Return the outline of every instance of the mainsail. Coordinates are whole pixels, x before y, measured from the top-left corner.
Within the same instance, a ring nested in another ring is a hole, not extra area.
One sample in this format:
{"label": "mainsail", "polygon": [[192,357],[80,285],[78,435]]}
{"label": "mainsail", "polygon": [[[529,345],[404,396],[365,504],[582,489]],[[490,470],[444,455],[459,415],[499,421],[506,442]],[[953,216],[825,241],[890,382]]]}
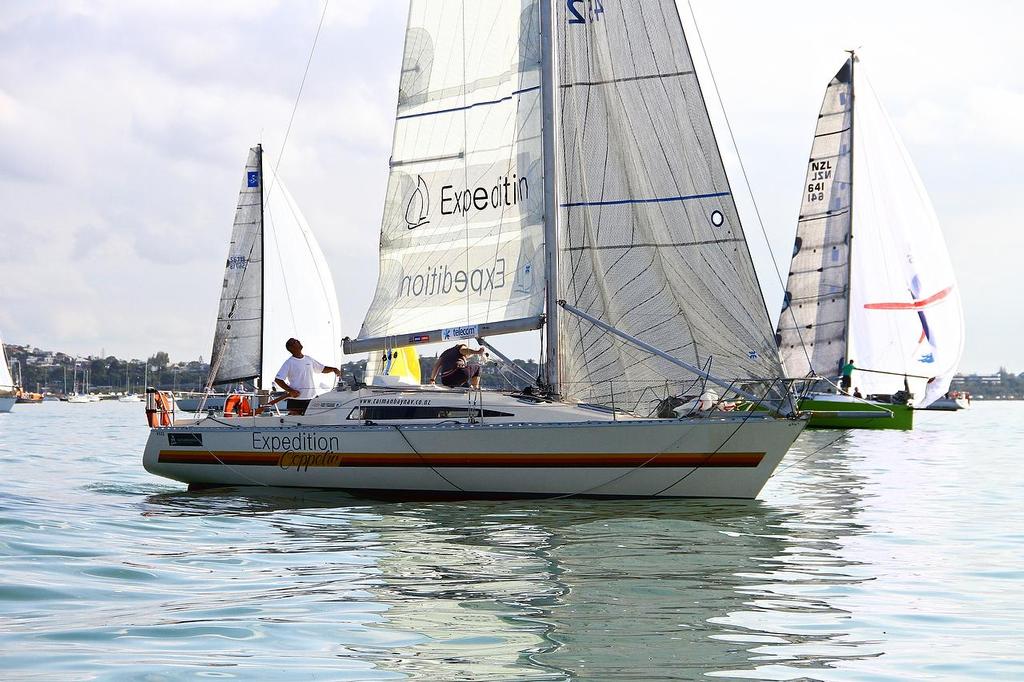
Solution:
{"label": "mainsail", "polygon": [[0,337],[0,391],[8,391],[14,389],[14,382],[11,374],[2,340]]}
{"label": "mainsail", "polygon": [[263,196],[262,149],[258,146],[250,149],[242,181],[225,269],[218,316],[211,358],[211,383],[215,385],[250,380],[260,376],[262,363],[263,305]]}
{"label": "mainsail", "polygon": [[412,0],[381,242],[378,289],[357,341],[345,342],[348,352],[440,340],[422,331],[528,319],[546,312],[550,387],[566,399],[638,407],[646,399],[694,382],[701,375],[614,338],[584,318],[556,309],[559,300],[691,365],[763,389],[783,373],[765,306],[674,0],[615,4],[529,0],[509,3]]}
{"label": "mainsail", "polygon": [[537,316],[543,311],[543,197],[540,86],[539,16],[537,2],[480,2],[476,0],[412,0],[409,13],[390,172],[380,240],[380,273],[375,295],[359,337],[384,336]]}
{"label": "mainsail", "polygon": [[288,338],[295,337],[302,341],[306,352],[329,366],[337,366],[340,358],[339,312],[334,282],[320,247],[295,201],[265,159],[260,146],[250,150],[239,198],[227,263],[211,362],[214,385],[262,378],[263,387],[268,387],[287,355],[283,345]]}
{"label": "mainsail", "polygon": [[[675,0],[626,3],[558,2],[556,12],[561,170],[559,193],[559,290],[561,299],[624,332],[721,377],[769,382],[782,374],[770,324]],[[680,382],[692,382],[696,376],[674,364],[624,345],[583,319],[563,313],[559,329],[563,396],[607,402],[613,392],[617,404],[639,404],[645,388],[680,390]]]}
{"label": "mainsail", "polygon": [[849,305],[852,149],[853,121],[852,62],[847,61],[828,85],[818,119],[808,164],[788,281],[778,328],[777,339],[785,368],[793,378],[818,374],[837,377],[846,358]]}
{"label": "mainsail", "polygon": [[[834,184],[819,186],[809,177],[806,193],[822,192],[835,216],[807,221],[807,195],[802,211],[786,297],[789,307],[779,319],[779,339],[787,370],[796,377],[811,373],[835,377],[846,358],[852,358],[861,370],[854,381],[863,394],[889,394],[903,388],[905,378],[916,398],[915,406],[925,407],[948,390],[963,351],[963,318],[959,292],[939,222],[924,186],[899,136],[856,57],[849,59],[829,86],[817,133],[822,133],[832,94],[840,95],[839,107],[846,131],[837,135],[840,160]],[[826,157],[816,138],[809,174],[817,160]]]}

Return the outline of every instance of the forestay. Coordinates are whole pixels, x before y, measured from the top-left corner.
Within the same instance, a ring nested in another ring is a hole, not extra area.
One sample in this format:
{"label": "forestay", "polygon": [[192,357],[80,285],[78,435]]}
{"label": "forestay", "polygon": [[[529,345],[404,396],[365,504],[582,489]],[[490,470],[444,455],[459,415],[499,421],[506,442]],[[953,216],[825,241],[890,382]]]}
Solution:
{"label": "forestay", "polygon": [[211,359],[211,384],[220,384],[249,380],[260,375],[262,358],[263,299],[263,241],[261,237],[263,183],[261,149],[255,146],[249,152],[242,180],[226,264]]}
{"label": "forestay", "polygon": [[542,142],[541,138],[539,14],[536,1],[484,2],[477,0],[413,0],[410,7],[387,193],[380,240],[380,270],[376,292],[360,333],[361,339],[529,317],[541,314],[544,306]]}
{"label": "forestay", "polygon": [[[933,378],[925,390],[925,379],[910,380],[917,407],[925,407],[948,390],[963,351],[963,317],[959,291],[936,213],[920,178],[900,138],[858,60],[855,77],[855,129],[853,217],[854,252],[852,257],[849,353],[859,367]],[[889,393],[903,386],[901,380],[881,375],[861,372],[855,380],[863,393]]]}
{"label": "forestay", "polygon": [[789,376],[800,377],[811,375],[837,376],[845,361],[849,304],[852,146],[853,124],[852,60],[844,65],[828,85],[818,119],[808,165],[783,308],[779,321],[777,339],[785,368]]}
{"label": "forestay", "polygon": [[[761,390],[782,374],[772,331],[675,1],[657,0],[642,3],[556,2],[561,177],[559,184],[559,296],[576,307],[676,357],[730,379],[765,381]],[[569,398],[607,402],[644,409],[652,394],[643,395],[648,386],[663,396],[666,381],[674,392],[696,377],[676,365],[621,343],[578,316],[562,313],[560,327],[562,393]]]}

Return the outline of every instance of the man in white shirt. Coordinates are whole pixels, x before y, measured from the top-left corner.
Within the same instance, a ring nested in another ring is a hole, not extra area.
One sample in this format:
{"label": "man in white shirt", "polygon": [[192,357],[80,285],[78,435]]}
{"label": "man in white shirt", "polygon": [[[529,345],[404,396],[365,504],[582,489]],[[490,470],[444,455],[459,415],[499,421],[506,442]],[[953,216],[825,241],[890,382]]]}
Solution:
{"label": "man in white shirt", "polygon": [[277,374],[275,380],[276,384],[287,392],[289,399],[286,404],[290,415],[303,415],[310,402],[317,394],[317,385],[316,374],[323,373],[333,373],[340,377],[341,373],[339,369],[325,366],[315,359],[302,353],[302,345],[296,338],[289,338],[285,345],[291,356],[286,360]]}

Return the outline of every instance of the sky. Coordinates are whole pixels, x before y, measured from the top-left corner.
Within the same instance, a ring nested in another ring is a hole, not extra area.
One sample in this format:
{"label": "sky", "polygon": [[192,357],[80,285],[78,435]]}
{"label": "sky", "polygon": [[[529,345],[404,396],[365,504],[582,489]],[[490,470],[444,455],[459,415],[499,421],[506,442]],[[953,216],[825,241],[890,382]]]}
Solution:
{"label": "sky", "polygon": [[[4,341],[79,354],[142,358],[164,349],[174,361],[209,357],[225,258],[246,151],[258,141],[280,162],[279,171],[315,231],[335,278],[345,333],[356,335],[375,288],[379,229],[387,176],[407,5],[402,0],[331,0],[287,144],[281,149],[323,5],[320,0],[64,0],[0,3],[0,334]],[[778,309],[782,290],[768,256],[768,243],[786,273],[812,132],[825,85],[843,61],[845,49],[859,48],[874,84],[918,167],[942,223],[963,298],[968,326],[963,371],[1024,370],[1024,359],[1014,340],[1024,337],[1024,309],[1017,294],[1024,239],[1018,205],[1022,175],[1016,160],[1024,151],[1024,45],[1017,34],[1024,21],[1024,3],[1006,0],[829,3],[809,0],[692,0],[693,11],[768,240],[752,218],[745,223],[770,311]],[[515,342],[509,354],[536,356],[534,343]]]}

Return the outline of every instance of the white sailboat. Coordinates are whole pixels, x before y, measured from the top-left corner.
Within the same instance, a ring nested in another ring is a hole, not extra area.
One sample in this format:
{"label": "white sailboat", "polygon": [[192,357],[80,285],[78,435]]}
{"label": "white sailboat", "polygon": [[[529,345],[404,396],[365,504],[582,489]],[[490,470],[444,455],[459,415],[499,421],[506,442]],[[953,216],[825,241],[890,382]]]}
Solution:
{"label": "white sailboat", "polygon": [[7,359],[5,350],[3,345],[2,338],[0,338],[0,413],[5,413],[10,412],[17,401],[16,389]]}
{"label": "white sailboat", "polygon": [[[231,237],[214,339],[207,394],[178,395],[175,399],[180,410],[223,409],[227,394],[212,394],[213,387],[229,387],[251,383],[258,390],[272,389],[274,377],[288,354],[283,347],[289,337],[299,338],[311,355],[330,366],[338,366],[341,356],[340,317],[334,282],[317,240],[295,201],[266,159],[262,147],[258,145],[249,150]],[[332,383],[319,388],[323,392],[333,387]]]}
{"label": "white sailboat", "polygon": [[[770,323],[674,0],[621,3],[613,12],[572,2],[483,3],[466,0],[411,0],[387,196],[380,238],[380,269],[377,290],[358,339],[345,339],[345,353],[383,353],[404,347],[544,329],[546,379],[530,394],[394,385],[331,392],[316,398],[302,417],[192,420],[152,431],[143,460],[148,471],[187,483],[329,487],[370,494],[481,496],[560,495],[755,497],[806,423],[780,414],[791,405]],[[693,407],[660,419],[653,408],[668,395]],[[734,402],[721,403],[711,386]]]}
{"label": "white sailboat", "polygon": [[118,401],[126,403],[133,402],[140,402],[141,398],[136,394],[131,392],[130,375],[130,363],[126,363],[126,380],[125,393],[118,397]]}
{"label": "white sailboat", "polygon": [[68,394],[66,402],[77,404],[82,404],[94,402],[88,392],[87,375],[87,368],[82,368],[81,383],[79,380],[79,371],[77,361],[73,369],[72,393]]}
{"label": "white sailboat", "polygon": [[[848,359],[856,360],[853,383],[863,396],[879,398],[874,404],[893,413],[892,419],[843,419],[842,411],[862,411],[871,405],[833,391],[811,393],[800,408],[841,413],[811,419],[811,425],[876,428],[911,428],[912,416],[905,394],[913,394],[915,407],[924,408],[947,392],[963,351],[963,317],[959,291],[937,216],[907,151],[856,56],[852,54],[829,84],[818,119],[809,162],[786,293],[777,336],[785,367],[791,377],[818,376],[837,378]],[[903,391],[903,401],[888,398]]]}

